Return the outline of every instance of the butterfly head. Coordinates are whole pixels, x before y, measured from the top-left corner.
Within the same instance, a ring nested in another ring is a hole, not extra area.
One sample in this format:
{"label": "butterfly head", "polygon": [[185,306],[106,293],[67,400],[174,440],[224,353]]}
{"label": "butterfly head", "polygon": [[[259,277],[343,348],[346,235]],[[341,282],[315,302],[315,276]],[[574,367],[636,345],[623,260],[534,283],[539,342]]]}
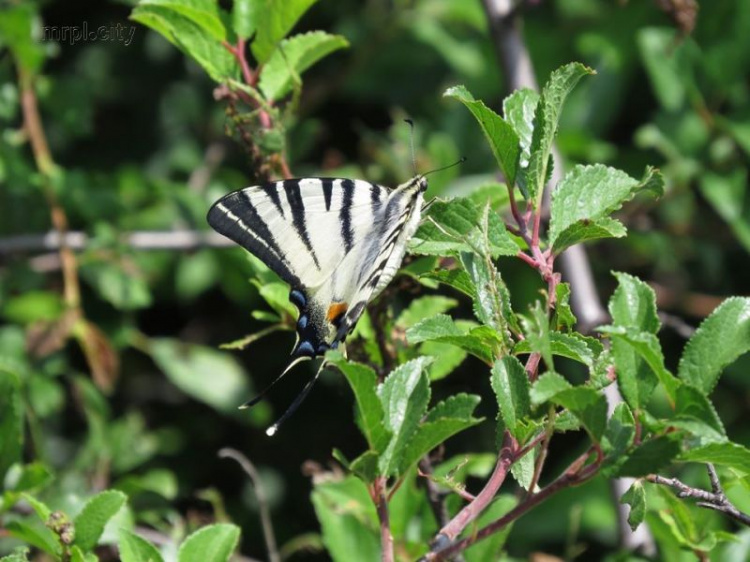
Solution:
{"label": "butterfly head", "polygon": [[414,178],[414,182],[419,188],[419,192],[424,193],[427,189],[428,187],[428,183],[427,178],[423,175],[419,175],[421,176],[417,176]]}

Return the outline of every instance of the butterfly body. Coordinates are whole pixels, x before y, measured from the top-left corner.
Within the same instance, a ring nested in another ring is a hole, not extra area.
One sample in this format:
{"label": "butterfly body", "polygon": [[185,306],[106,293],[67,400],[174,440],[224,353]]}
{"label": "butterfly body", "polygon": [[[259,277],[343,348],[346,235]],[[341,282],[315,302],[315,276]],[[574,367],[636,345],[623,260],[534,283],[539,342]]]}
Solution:
{"label": "butterfly body", "polygon": [[250,187],[228,194],[215,203],[209,211],[207,219],[213,228],[253,253],[290,285],[290,301],[300,310],[296,328],[298,339],[291,355],[296,359],[316,357],[337,346],[352,330],[369,302],[381,292],[398,271],[408,243],[419,224],[427,182],[424,176],[417,176],[393,190],[367,181],[333,178],[308,178],[285,180]]}

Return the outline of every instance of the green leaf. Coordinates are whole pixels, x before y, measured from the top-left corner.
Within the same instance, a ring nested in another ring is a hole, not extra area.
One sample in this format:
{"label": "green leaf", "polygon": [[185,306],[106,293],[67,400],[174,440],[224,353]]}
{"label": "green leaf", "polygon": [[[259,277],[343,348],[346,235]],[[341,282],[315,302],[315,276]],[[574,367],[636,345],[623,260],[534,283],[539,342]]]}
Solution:
{"label": "green leaf", "polygon": [[5,476],[5,480],[6,490],[17,492],[27,492],[36,491],[43,488],[53,480],[53,475],[49,467],[42,463],[37,461],[24,465],[14,465],[13,469],[9,470]]}
{"label": "green leaf", "polygon": [[24,435],[23,407],[19,377],[14,373],[9,372],[0,367],[0,483],[10,466],[21,461],[23,449]]}
{"label": "green leaf", "polygon": [[447,202],[437,201],[430,206],[427,219],[423,221],[410,243],[410,251],[419,254],[444,256],[453,253],[474,251],[481,254],[483,248],[488,247],[488,253],[494,258],[500,255],[514,256],[520,251],[519,247],[507,231],[501,218],[487,207],[480,208],[468,198],[456,198]]}
{"label": "green leaf", "polygon": [[[603,346],[597,339],[584,336],[578,333],[563,333],[553,331],[549,333],[549,340],[550,350],[553,355],[564,357],[577,361],[586,365],[592,369],[598,357],[603,351]],[[518,342],[513,349],[513,354],[533,353],[532,342],[525,339]]]}
{"label": "green leaf", "polygon": [[256,0],[234,0],[232,11],[232,26],[237,36],[242,39],[247,40],[252,36],[256,29],[258,18],[259,17],[257,11],[260,5]]}
{"label": "green leaf", "polygon": [[16,547],[13,553],[7,555],[0,558],[0,562],[29,562],[29,551],[28,547],[23,546],[21,547]]}
{"label": "green leaf", "polygon": [[[536,91],[526,88],[515,91],[503,100],[503,113],[506,120],[513,128],[518,135],[520,148],[519,165],[519,176],[523,171],[524,175],[529,164],[533,130],[534,128],[534,114],[539,101],[539,95]],[[524,181],[518,183],[525,183],[525,178]]]}
{"label": "green leaf", "polygon": [[546,364],[549,370],[554,371],[554,363],[552,357],[552,347],[550,337],[549,322],[541,301],[535,301],[530,308],[530,314],[521,318],[525,338],[530,351],[540,353]]}
{"label": "green leaf", "polygon": [[473,299],[473,310],[478,320],[482,323],[493,328],[500,335],[503,340],[505,351],[509,350],[513,344],[509,328],[509,324],[513,326],[516,331],[520,332],[516,318],[511,306],[509,291],[500,273],[495,266],[489,255],[480,255],[466,252],[460,254],[461,263],[468,274],[475,288],[475,293]]}
{"label": "green leaf", "polygon": [[750,349],[750,298],[733,297],[726,300],[704,320],[688,342],[679,363],[678,376],[707,395],[711,392],[724,368]]}
{"label": "green leaf", "polygon": [[377,375],[372,369],[364,365],[346,361],[339,352],[329,352],[326,356],[326,360],[337,366],[345,376],[354,393],[358,410],[358,423],[371,449],[376,452],[383,452],[390,439],[390,434],[384,425],[384,410],[376,392],[377,384]]}
{"label": "green leaf", "polygon": [[22,294],[8,299],[2,308],[2,314],[11,322],[19,324],[29,324],[38,321],[52,321],[58,319],[65,309],[64,301],[59,293],[48,291],[27,291]]}
{"label": "green leaf", "polygon": [[[679,382],[664,366],[664,358],[658,338],[652,333],[636,331],[632,329],[616,326],[602,326],[597,329],[606,334],[613,340],[613,344],[618,341],[626,343],[642,358],[663,385],[672,401]],[[617,354],[615,354],[616,366],[619,367]],[[639,406],[630,405],[635,408]]]}
{"label": "green leaf", "polygon": [[426,357],[421,357],[401,365],[389,374],[384,383],[378,387],[378,396],[383,407],[385,428],[393,435],[381,457],[379,463],[380,472],[384,475],[392,475],[397,473],[400,459],[406,452],[405,448],[416,430],[420,420],[426,411],[430,396],[429,380],[424,370],[433,359]]}
{"label": "green leaf", "polygon": [[218,4],[215,0],[139,0],[138,7],[147,7],[156,6],[173,12],[183,17],[192,22],[201,28],[217,41],[221,41],[226,39],[226,30],[222,21]]}
{"label": "green leaf", "polygon": [[81,276],[92,286],[102,299],[106,301],[119,310],[134,310],[149,307],[152,303],[152,298],[150,290],[144,278],[140,275],[125,272],[122,267],[115,264],[98,261],[80,267]]}
{"label": "green leaf", "polygon": [[429,272],[420,276],[420,279],[428,279],[435,280],[443,284],[447,285],[460,292],[470,297],[474,298],[476,292],[471,279],[466,271],[462,269],[441,269],[435,271]]}
{"label": "green leaf", "polygon": [[711,443],[698,447],[689,450],[680,454],[676,460],[680,462],[692,462],[711,463],[726,466],[747,475],[750,474],[750,449],[740,444],[729,442],[722,442],[720,443]]}
{"label": "green leaf", "polygon": [[408,341],[413,344],[429,341],[445,343],[457,346],[474,355],[489,365],[493,364],[496,356],[500,354],[501,342],[496,333],[491,328],[483,326],[467,330],[462,329],[449,316],[441,314],[427,319],[408,329],[406,333]]}
{"label": "green leaf", "polygon": [[24,500],[28,502],[41,522],[46,523],[49,519],[52,511],[46,504],[27,493],[23,493],[22,496]]}
{"label": "green leaf", "polygon": [[327,552],[334,562],[352,562],[352,553],[356,553],[358,562],[380,562],[381,552],[378,531],[378,520],[374,504],[369,495],[366,485],[356,477],[351,476],[339,481],[328,481],[315,485],[312,495],[312,501],[321,529]]}
{"label": "green leaf", "polygon": [[202,528],[191,534],[180,546],[178,553],[178,562],[228,562],[237,547],[240,536],[240,528],[231,524],[213,524]]}
{"label": "green leaf", "polygon": [[691,63],[685,46],[675,42],[676,38],[675,29],[671,28],[643,28],[638,33],[636,42],[638,47],[653,90],[662,107],[671,112],[675,112],[685,105],[688,95],[688,86],[691,81]]}
{"label": "green leaf", "polygon": [[608,307],[614,325],[627,327],[655,334],[659,331],[661,323],[658,317],[655,293],[651,287],[636,277],[620,272],[612,272],[618,281],[618,285],[609,302]]}
{"label": "green leaf", "polygon": [[615,408],[608,422],[607,427],[602,440],[602,449],[606,456],[602,468],[602,475],[609,477],[616,472],[619,467],[627,459],[626,452],[631,446],[634,440],[636,430],[634,417],[627,404],[621,402]]}
{"label": "green leaf", "polygon": [[560,331],[572,331],[575,326],[577,319],[573,313],[570,304],[570,283],[561,282],[556,285],[556,297],[554,322],[553,327]]}
{"label": "green leaf", "polygon": [[4,523],[5,528],[11,536],[21,540],[51,555],[55,560],[59,560],[62,552],[62,548],[56,535],[40,521],[24,519],[18,519],[14,520],[10,520]]}
{"label": "green leaf", "polygon": [[207,32],[203,25],[172,10],[159,5],[138,5],[132,12],[130,18],[158,32],[174,45],[201,65],[211,78],[217,82],[223,82],[237,74],[238,66],[234,58],[224,47],[218,39]]}
{"label": "green leaf", "polygon": [[572,414],[576,416],[595,442],[600,442],[607,423],[607,405],[605,395],[593,388],[585,386],[577,386],[560,392],[552,396],[549,400],[568,409]]}
{"label": "green leaf", "polygon": [[702,438],[713,441],[722,441],[726,439],[726,431],[717,413],[708,398],[697,389],[688,384],[681,384],[677,389],[675,397],[675,413],[669,420],[670,424],[687,430]]}
{"label": "green leaf", "polygon": [[254,13],[257,17],[257,24],[254,29],[258,32],[251,46],[253,54],[260,65],[267,63],[277,47],[278,42],[285,37],[294,26],[302,15],[314,4],[317,0],[256,0],[256,5]]}
{"label": "green leaf", "polygon": [[400,328],[408,328],[427,318],[444,313],[458,305],[458,301],[450,298],[437,295],[429,295],[412,300],[406,309],[401,312],[396,321],[396,326]]}
{"label": "green leaf", "polygon": [[526,371],[518,359],[512,356],[506,356],[496,361],[492,369],[491,384],[497,399],[499,410],[499,415],[508,430],[516,439],[520,438],[517,432],[518,421],[530,415],[531,407],[530,390],[531,386]]}
{"label": "green leaf", "polygon": [[[701,195],[711,204],[714,209],[730,227],[737,240],[750,252],[750,222],[745,211],[746,186],[748,182],[748,170],[739,167],[721,174],[713,173],[707,170],[703,171],[699,177],[699,186]],[[738,131],[741,124],[727,123],[728,128],[736,127]],[[750,152],[750,143],[745,148],[746,152]],[[744,127],[750,133],[750,127]],[[750,142],[750,135],[746,140]]]}
{"label": "green leaf", "polygon": [[547,402],[560,392],[573,388],[572,386],[565,378],[558,374],[550,371],[541,375],[532,386],[530,392],[530,396],[532,405],[537,406]]}
{"label": "green leaf", "polygon": [[289,287],[285,283],[277,282],[268,282],[261,279],[253,279],[252,283],[258,288],[260,294],[263,298],[276,313],[283,318],[285,317],[291,319],[297,317],[298,313],[297,309],[289,300]]}
{"label": "green leaf", "polygon": [[121,491],[109,490],[100,493],[88,500],[74,521],[75,533],[75,544],[85,551],[90,551],[96,546],[107,523],[126,503],[127,497]]}
{"label": "green leaf", "polygon": [[424,422],[420,424],[404,451],[399,463],[398,474],[404,474],[423,457],[436,447],[454,435],[483,421],[471,416],[480,400],[478,396],[463,394],[457,394],[440,403],[427,414]]}
{"label": "green leaf", "polygon": [[508,184],[512,186],[515,182],[520,153],[519,138],[512,126],[489,108],[481,101],[475,100],[471,93],[463,86],[455,86],[445,91],[444,96],[453,98],[464,104],[474,116],[478,122],[485,136],[503,174]]}
{"label": "green leaf", "polygon": [[623,476],[640,477],[657,472],[661,469],[669,465],[672,461],[680,452],[680,444],[678,440],[673,434],[655,437],[643,443],[634,449],[625,461],[620,467],[617,475],[621,477]]}
{"label": "green leaf", "polygon": [[638,191],[647,190],[660,194],[663,190],[663,179],[660,173],[652,168],[647,168],[643,178],[639,181],[619,170],[599,164],[588,166],[578,165],[568,172],[552,194],[550,213],[549,243],[558,254],[571,245],[591,239],[612,236],[617,237],[625,235],[626,231],[622,224],[608,216],[620,208],[623,203],[633,198]]}
{"label": "green leaf", "polygon": [[8,3],[2,7],[2,16],[0,20],[0,44],[8,48],[19,66],[30,73],[36,73],[41,67],[45,58],[45,53],[43,47],[35,42],[38,13],[36,4],[30,3],[24,3],[12,4]]}
{"label": "green leaf", "polygon": [[646,509],[646,495],[641,481],[636,480],[620,499],[620,503],[629,505],[630,509],[628,517],[628,523],[632,531],[635,531],[638,526],[642,523],[645,517]]}
{"label": "green leaf", "polygon": [[283,40],[262,69],[260,76],[259,87],[267,100],[279,100],[292,90],[294,84],[302,73],[322,58],[335,51],[349,46],[348,42],[343,36],[329,34],[322,31],[313,31]]}
{"label": "green leaf", "polygon": [[155,362],[173,384],[192,397],[209,405],[225,413],[233,413],[250,393],[246,375],[241,367],[231,356],[208,347],[186,343],[168,338],[154,338],[149,341],[148,350]]}
{"label": "green leaf", "polygon": [[535,111],[528,169],[526,175],[526,185],[523,189],[525,198],[533,202],[536,208],[540,207],[541,198],[551,170],[550,165],[552,144],[557,133],[558,123],[564,101],[567,96],[581,78],[585,75],[595,72],[579,63],[571,63],[554,71],[545,85]]}
{"label": "green leaf", "polygon": [[379,456],[377,452],[371,450],[366,452],[350,463],[348,469],[366,483],[372,483],[378,475],[378,466]]}

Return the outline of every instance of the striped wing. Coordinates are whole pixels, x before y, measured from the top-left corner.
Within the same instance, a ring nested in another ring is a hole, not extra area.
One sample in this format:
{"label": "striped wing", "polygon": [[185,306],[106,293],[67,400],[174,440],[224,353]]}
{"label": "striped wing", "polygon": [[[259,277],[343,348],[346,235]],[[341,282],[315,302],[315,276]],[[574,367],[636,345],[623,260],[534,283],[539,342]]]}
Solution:
{"label": "striped wing", "polygon": [[298,342],[291,354],[296,357],[314,357],[337,345],[353,328],[367,304],[388,283],[400,266],[407,242],[418,226],[422,196],[420,177],[394,190],[359,180],[316,178],[306,178],[274,182],[246,188],[223,197],[208,212],[208,222],[216,230],[244,247],[259,258],[291,286],[290,299],[300,310],[297,326]]}

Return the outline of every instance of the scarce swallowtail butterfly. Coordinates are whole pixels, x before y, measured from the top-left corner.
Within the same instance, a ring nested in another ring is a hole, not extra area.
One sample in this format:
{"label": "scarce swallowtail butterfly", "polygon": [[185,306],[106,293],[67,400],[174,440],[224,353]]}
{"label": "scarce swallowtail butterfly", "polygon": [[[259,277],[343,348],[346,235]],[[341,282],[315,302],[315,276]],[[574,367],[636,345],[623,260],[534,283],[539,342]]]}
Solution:
{"label": "scarce swallowtail butterfly", "polygon": [[[306,178],[282,180],[245,188],[226,195],[215,203],[208,212],[207,221],[215,230],[247,249],[290,285],[290,301],[300,310],[296,326],[297,340],[292,352],[292,361],[271,387],[298,361],[323,355],[340,344],[354,328],[369,302],[383,290],[399,269],[409,240],[415,232],[420,221],[427,181],[424,175],[418,175],[393,190],[362,180],[330,178]],[[304,398],[317,378],[317,374],[308,383],[284,416],[266,432],[271,435]],[[251,407],[265,392],[245,405]]]}

